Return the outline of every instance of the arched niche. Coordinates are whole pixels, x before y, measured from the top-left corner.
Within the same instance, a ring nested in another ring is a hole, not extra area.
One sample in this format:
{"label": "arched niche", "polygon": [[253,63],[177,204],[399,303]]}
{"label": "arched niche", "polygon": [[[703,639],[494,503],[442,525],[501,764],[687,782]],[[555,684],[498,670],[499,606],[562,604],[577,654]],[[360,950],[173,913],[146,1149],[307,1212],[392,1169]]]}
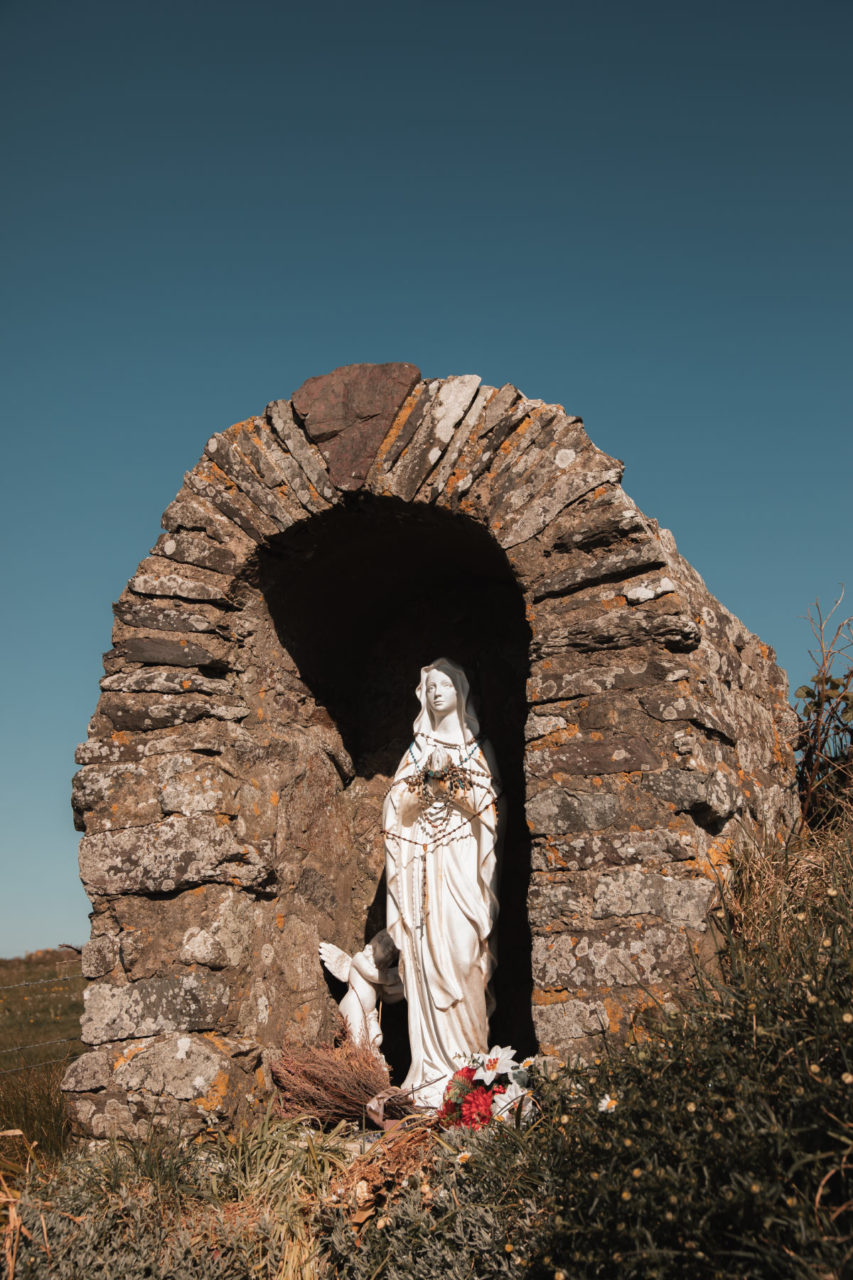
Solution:
{"label": "arched niche", "polygon": [[[524,736],[530,637],[523,596],[504,552],[486,529],[462,514],[361,492],[271,540],[258,553],[257,578],[283,649],[290,655],[317,704],[327,712],[345,747],[339,765],[346,789],[354,782],[368,782],[379,824],[380,802],[408,745],[417,708],[414,691],[421,665],[447,655],[465,667],[483,733],[495,750],[502,782],[503,835],[501,842],[500,911],[496,950],[512,960],[497,970],[493,1036],[510,1040],[527,1053],[535,1044],[530,1012],[530,934],[525,904],[530,868],[530,836],[524,817]],[[364,922],[364,942],[384,925],[384,879],[382,875]]]}

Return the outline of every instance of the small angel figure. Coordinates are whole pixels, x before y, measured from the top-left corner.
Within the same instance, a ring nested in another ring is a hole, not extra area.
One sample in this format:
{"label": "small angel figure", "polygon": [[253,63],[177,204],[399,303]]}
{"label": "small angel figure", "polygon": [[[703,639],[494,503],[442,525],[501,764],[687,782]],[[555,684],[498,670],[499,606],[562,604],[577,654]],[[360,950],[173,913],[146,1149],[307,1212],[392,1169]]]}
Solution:
{"label": "small angel figure", "polygon": [[341,1001],[339,1007],[350,1035],[355,1043],[372,1047],[378,1054],[383,1040],[377,1008],[379,998],[391,1003],[403,1000],[403,987],[397,967],[398,951],[389,933],[383,929],[359,952],[351,956],[333,943],[320,942],[319,951],[321,962],[332,975],[348,985],[348,991]]}

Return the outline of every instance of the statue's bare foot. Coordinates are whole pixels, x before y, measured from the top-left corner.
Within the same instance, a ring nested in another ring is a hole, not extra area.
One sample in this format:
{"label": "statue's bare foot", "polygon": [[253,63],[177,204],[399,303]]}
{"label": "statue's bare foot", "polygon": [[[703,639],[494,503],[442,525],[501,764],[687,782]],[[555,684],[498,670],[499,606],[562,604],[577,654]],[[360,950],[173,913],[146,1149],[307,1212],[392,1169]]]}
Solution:
{"label": "statue's bare foot", "polygon": [[318,949],[321,962],[332,975],[344,983],[348,981],[352,957],[336,945],[330,942],[321,942]]}

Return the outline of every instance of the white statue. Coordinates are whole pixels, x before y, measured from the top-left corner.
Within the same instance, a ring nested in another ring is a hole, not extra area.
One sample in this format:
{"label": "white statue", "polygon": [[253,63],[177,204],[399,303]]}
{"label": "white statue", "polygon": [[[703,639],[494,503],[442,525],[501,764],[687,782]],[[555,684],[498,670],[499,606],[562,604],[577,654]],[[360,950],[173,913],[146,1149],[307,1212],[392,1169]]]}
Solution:
{"label": "white statue", "polygon": [[351,956],[333,943],[320,942],[319,952],[322,963],[336,978],[348,984],[348,991],[341,1001],[339,1007],[350,1037],[358,1044],[371,1046],[378,1054],[383,1040],[377,1007],[379,998],[391,1003],[403,999],[403,987],[396,967],[397,949],[389,933],[383,929],[359,952]]}
{"label": "white statue", "polygon": [[421,708],[414,724],[414,739],[398,768],[383,809],[387,884],[387,929],[399,951],[399,971],[407,1001],[411,1067],[403,1084],[420,1106],[439,1106],[448,1079],[465,1058],[488,1051],[488,1019],[492,1005],[489,984],[495,961],[489,943],[497,913],[496,895],[497,775],[489,746],[478,741],[479,725],[467,703],[469,682],[461,668],[444,658],[423,667],[417,693]]}

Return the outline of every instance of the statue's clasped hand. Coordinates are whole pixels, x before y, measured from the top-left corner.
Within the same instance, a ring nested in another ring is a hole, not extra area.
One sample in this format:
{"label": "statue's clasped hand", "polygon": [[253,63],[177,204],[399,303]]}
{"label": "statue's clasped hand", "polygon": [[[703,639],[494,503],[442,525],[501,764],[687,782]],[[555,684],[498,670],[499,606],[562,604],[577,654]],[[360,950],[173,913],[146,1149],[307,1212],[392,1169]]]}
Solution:
{"label": "statue's clasped hand", "polygon": [[457,792],[461,794],[471,787],[472,779],[468,770],[454,763],[449,753],[439,746],[433,750],[422,768],[404,780],[410,792],[417,794],[424,804],[431,805],[442,795],[452,799]]}

